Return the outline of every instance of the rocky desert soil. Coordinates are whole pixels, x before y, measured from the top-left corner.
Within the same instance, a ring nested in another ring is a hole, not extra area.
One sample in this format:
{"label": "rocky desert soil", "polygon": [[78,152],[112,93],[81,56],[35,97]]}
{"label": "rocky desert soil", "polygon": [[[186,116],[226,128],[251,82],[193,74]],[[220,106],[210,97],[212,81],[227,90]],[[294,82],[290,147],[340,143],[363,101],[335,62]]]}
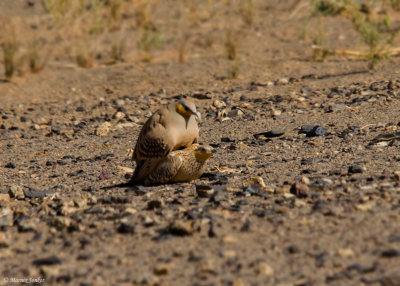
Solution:
{"label": "rocky desert soil", "polygon": [[[318,20],[311,17],[309,1],[254,1],[255,12],[253,24],[246,24],[230,3],[193,1],[199,16],[196,23],[188,22],[186,31],[177,19],[180,10],[174,1],[152,1],[152,20],[163,36],[163,48],[153,52],[151,61],[142,61],[137,50],[138,28],[134,24],[126,30],[126,60],[110,65],[106,61],[110,40],[95,42],[99,50],[91,68],[80,68],[66,51],[67,39],[49,42],[53,50],[43,70],[38,73],[26,73],[0,82],[0,285],[25,285],[30,278],[37,285],[308,285],[400,285],[400,101],[399,58],[393,57],[379,63],[373,71],[368,70],[366,61],[337,56],[322,62],[313,61],[311,54],[312,37],[317,33]],[[149,187],[123,186],[136,166],[129,160],[141,126],[159,106],[183,96],[191,97],[204,117],[200,125],[200,141],[214,147],[217,151],[207,164],[207,172],[194,182]],[[0,4],[0,15],[15,21],[19,37],[41,30],[42,36],[55,34],[55,28],[39,1],[21,1],[3,0]],[[329,42],[343,49],[360,47],[359,36],[352,29],[351,23],[340,17],[322,18]],[[238,37],[236,58],[229,61],[224,48],[228,30]],[[179,61],[179,37],[186,37],[185,59]],[[306,38],[302,36],[305,18],[309,18]],[[124,20],[134,23],[134,15],[127,11]],[[84,38],[90,46],[92,38]]]}

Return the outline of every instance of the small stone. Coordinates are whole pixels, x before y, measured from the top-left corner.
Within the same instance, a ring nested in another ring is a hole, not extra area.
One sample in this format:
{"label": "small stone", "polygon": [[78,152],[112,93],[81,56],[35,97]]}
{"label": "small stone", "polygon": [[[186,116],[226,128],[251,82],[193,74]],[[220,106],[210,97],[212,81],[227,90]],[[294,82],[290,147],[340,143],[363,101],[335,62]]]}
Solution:
{"label": "small stone", "polygon": [[122,221],[117,230],[119,233],[126,234],[133,234],[135,231],[135,225],[133,223],[126,221]]}
{"label": "small stone", "polygon": [[261,135],[262,136],[266,138],[270,138],[279,137],[285,134],[285,131],[281,130],[273,130],[269,131],[255,134],[253,135],[256,139],[260,139]]}
{"label": "small stone", "polygon": [[98,178],[100,180],[107,180],[111,178],[111,177],[107,171],[103,169],[100,174]]}
{"label": "small stone", "polygon": [[254,185],[258,186],[262,188],[265,188],[266,186],[262,177],[258,176],[259,177],[252,177],[248,179],[243,183],[243,187],[251,186]]}
{"label": "small stone", "polygon": [[386,250],[382,251],[381,256],[381,257],[390,258],[399,257],[400,255],[400,249],[388,249],[390,250]]}
{"label": "small stone", "polygon": [[119,120],[125,117],[126,115],[122,112],[118,112],[120,111],[116,112],[113,116],[113,118]]}
{"label": "small stone", "polygon": [[213,260],[209,259],[203,261],[200,266],[200,271],[204,273],[211,273],[215,271],[215,265]]}
{"label": "small stone", "polygon": [[307,95],[312,93],[313,91],[309,86],[305,85],[301,87],[300,92],[302,94],[303,94]]}
{"label": "small stone", "polygon": [[308,177],[304,176],[302,176],[301,181],[302,183],[306,185],[310,185],[311,183],[310,179]]}
{"label": "small stone", "polygon": [[17,219],[15,223],[18,227],[18,231],[21,232],[32,232],[36,231],[36,224],[31,220],[25,217],[24,219]]}
{"label": "small stone", "polygon": [[396,180],[400,181],[400,171],[395,171],[394,174]]}
{"label": "small stone", "polygon": [[309,187],[305,184],[297,182],[291,186],[290,192],[300,198],[308,197],[307,196],[307,195],[309,191]]}
{"label": "small stone", "polygon": [[48,265],[52,265],[61,264],[62,262],[62,260],[56,256],[49,256],[49,257],[37,259],[33,261],[33,264],[37,266]]}
{"label": "small stone", "polygon": [[338,254],[343,258],[350,258],[355,256],[354,251],[350,248],[342,248],[338,249]]}
{"label": "small stone", "polygon": [[288,84],[289,82],[290,81],[286,78],[282,78],[278,80],[279,83],[284,84]]}
{"label": "small stone", "polygon": [[236,251],[232,250],[225,250],[221,252],[221,256],[226,259],[232,259],[236,257],[237,255]]}
{"label": "small stone", "polygon": [[50,279],[54,279],[58,276],[60,272],[59,267],[49,266],[42,266],[40,269],[40,273],[45,277],[43,278]]}
{"label": "small stone", "polygon": [[61,230],[70,226],[72,221],[71,218],[67,217],[64,217],[58,216],[53,219],[53,223],[52,223],[57,229]]}
{"label": "small stone", "polygon": [[315,126],[311,131],[307,133],[307,136],[310,137],[323,136],[327,134],[327,131],[324,127],[320,126]]}
{"label": "small stone", "polygon": [[25,197],[22,187],[21,187],[17,185],[12,185],[10,188],[9,193],[12,198],[20,199],[24,199]]}
{"label": "small stone", "polygon": [[5,232],[0,232],[0,248],[6,248],[10,246],[10,239],[9,235]]}
{"label": "small stone", "polygon": [[371,201],[369,202],[368,202],[361,204],[356,205],[356,209],[360,211],[367,211],[371,210],[375,206],[375,202]]}
{"label": "small stone", "polygon": [[225,235],[224,237],[223,235],[222,241],[225,243],[236,243],[238,242],[237,238],[231,235]]}
{"label": "small stone", "polygon": [[83,208],[87,206],[88,202],[86,198],[82,197],[78,197],[74,198],[73,202],[75,206],[79,208]]}
{"label": "small stone", "polygon": [[156,200],[152,200],[148,202],[147,207],[148,209],[152,210],[161,208],[164,204],[164,202],[160,199],[154,199]]}
{"label": "small stone", "polygon": [[118,170],[118,174],[123,175],[129,174],[133,174],[134,170],[134,169],[127,167],[122,166],[118,166],[117,168]]}
{"label": "small stone", "polygon": [[194,231],[193,224],[194,223],[190,221],[176,220],[171,224],[169,228],[169,232],[172,234],[182,236],[191,235]]}
{"label": "small stone", "polygon": [[215,101],[214,99],[213,106],[214,106],[219,109],[221,109],[225,107],[226,107],[226,103],[223,101],[216,99]]}
{"label": "small stone", "polygon": [[311,125],[302,125],[299,131],[299,133],[303,133],[306,134],[310,133],[315,126]]}
{"label": "small stone", "polygon": [[241,117],[245,114],[244,113],[242,110],[238,109],[232,109],[232,110],[228,112],[228,116],[231,117]]}
{"label": "small stone", "polygon": [[282,111],[276,109],[272,109],[271,111],[271,115],[274,116],[280,116],[282,113]]}
{"label": "small stone", "polygon": [[106,122],[102,123],[99,127],[97,127],[96,131],[96,135],[101,136],[105,136],[110,132],[111,124],[110,122]]}
{"label": "small stone", "polygon": [[155,265],[154,270],[154,274],[159,276],[164,275],[168,275],[170,272],[170,267],[169,265],[164,263],[160,263],[160,264]]}
{"label": "small stone", "polygon": [[268,264],[264,262],[260,262],[258,263],[257,274],[268,277],[270,277],[274,275],[274,271],[272,267]]}
{"label": "small stone", "polygon": [[348,171],[349,174],[362,173],[363,173],[364,169],[360,166],[356,165],[351,165],[353,166],[349,166]]}
{"label": "small stone", "polygon": [[16,167],[16,165],[14,163],[10,162],[6,164],[5,167],[6,168],[15,169]]}
{"label": "small stone", "polygon": [[154,286],[159,285],[159,279],[157,276],[144,274],[145,275],[141,275],[138,279],[137,278],[134,284],[135,285],[139,284],[140,285]]}
{"label": "small stone", "polygon": [[6,207],[4,208],[0,208],[0,228],[11,226],[13,223],[13,212],[10,207]]}
{"label": "small stone", "polygon": [[30,127],[34,130],[40,130],[41,129],[40,125],[36,124],[34,124]]}
{"label": "small stone", "polygon": [[86,109],[82,106],[80,106],[76,108],[76,112],[84,112],[85,110]]}
{"label": "small stone", "polygon": [[210,186],[206,185],[196,185],[196,192],[199,197],[210,197],[214,194],[215,190]]}
{"label": "small stone", "polygon": [[124,211],[124,214],[129,215],[133,215],[137,213],[137,210],[136,209],[131,207],[127,207]]}
{"label": "small stone", "polygon": [[10,195],[7,193],[0,193],[0,206],[4,206],[8,204],[10,201]]}

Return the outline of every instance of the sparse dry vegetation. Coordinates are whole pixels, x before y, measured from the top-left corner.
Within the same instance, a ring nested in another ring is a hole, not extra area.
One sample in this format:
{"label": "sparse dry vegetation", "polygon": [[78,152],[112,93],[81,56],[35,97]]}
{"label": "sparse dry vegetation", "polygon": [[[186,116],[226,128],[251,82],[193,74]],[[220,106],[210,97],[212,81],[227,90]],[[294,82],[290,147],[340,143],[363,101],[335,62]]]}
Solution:
{"label": "sparse dry vegetation", "polygon": [[[166,16],[164,20],[153,16],[158,2],[150,0],[79,0],[75,1],[59,0],[41,0],[39,4],[50,18],[47,25],[36,25],[37,32],[24,36],[24,41],[19,43],[12,36],[4,37],[5,32],[1,31],[4,73],[11,78],[19,69],[23,74],[23,69],[16,66],[27,66],[31,72],[37,73],[44,69],[47,62],[52,62],[55,58],[59,61],[75,60],[76,64],[83,67],[121,62],[128,60],[150,62],[157,56],[162,54],[173,45],[178,62],[182,63],[202,49],[205,54],[213,55],[223,52],[228,59],[227,69],[238,71],[240,65],[236,62],[234,69],[231,61],[236,61],[238,56],[239,34],[245,34],[257,23],[262,23],[263,19],[257,16],[264,7],[263,2],[254,0],[218,1],[208,1],[203,3],[193,0],[178,0],[179,14]],[[320,19],[310,34],[307,26],[312,18],[309,13],[304,19],[299,38],[303,41],[311,40],[313,45],[314,59],[318,61],[324,61],[333,55],[351,56],[367,60],[371,69],[381,60],[399,54],[395,44],[400,28],[397,18],[393,18],[400,8],[400,1],[395,0],[369,1],[335,0],[310,0],[307,9]],[[349,51],[326,44],[332,41],[329,34],[324,31],[324,17],[343,17],[349,20],[360,37],[362,45],[359,49]],[[102,41],[101,57],[95,57],[88,47],[77,48],[83,42]],[[213,23],[222,27],[212,32],[199,33],[203,28]],[[176,30],[163,31],[164,25],[169,21],[175,21]],[[38,42],[35,36],[45,32],[49,39],[45,42]],[[219,17],[225,15],[229,15],[227,23],[221,23]],[[306,3],[299,1],[298,6]],[[26,29],[31,24],[25,23]],[[17,56],[18,51],[23,54]]]}
{"label": "sparse dry vegetation", "polygon": [[[400,25],[392,26],[391,21],[391,13],[398,8],[398,1],[390,1],[390,5],[385,5],[387,1],[382,0],[378,3],[368,2],[360,4],[351,0],[311,0],[312,6],[317,15],[326,16],[343,16],[350,20],[354,29],[360,36],[362,42],[368,47],[368,51],[364,52],[338,52],[341,54],[356,55],[367,60],[369,68],[373,69],[378,62],[395,54],[393,44],[400,31]],[[329,49],[322,46],[319,41],[314,48],[318,58],[324,58],[330,54],[337,54],[334,49]]]}

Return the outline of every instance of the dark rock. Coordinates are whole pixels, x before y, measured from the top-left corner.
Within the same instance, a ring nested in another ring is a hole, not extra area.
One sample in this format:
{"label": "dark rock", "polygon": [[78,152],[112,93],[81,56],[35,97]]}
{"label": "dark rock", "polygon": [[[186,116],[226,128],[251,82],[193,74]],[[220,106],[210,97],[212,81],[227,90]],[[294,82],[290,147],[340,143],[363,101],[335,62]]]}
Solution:
{"label": "dark rock", "polygon": [[189,221],[175,220],[169,227],[169,232],[174,235],[183,236],[190,235],[194,232],[193,223],[194,222]]}
{"label": "dark rock", "polygon": [[382,257],[386,258],[390,258],[399,257],[400,255],[400,249],[388,249],[390,250],[386,250],[382,251],[381,256]]}
{"label": "dark rock", "polygon": [[268,138],[280,137],[280,136],[284,135],[285,131],[281,130],[273,130],[269,131],[255,134],[253,136],[257,139],[262,136]]}
{"label": "dark rock", "polygon": [[129,234],[133,234],[135,229],[135,227],[133,223],[123,222],[119,225],[119,226],[117,230],[120,233]]}
{"label": "dark rock", "polygon": [[305,85],[303,86],[302,86],[300,90],[301,94],[307,95],[312,93],[313,91],[309,86]]}
{"label": "dark rock", "polygon": [[229,143],[237,141],[234,139],[232,139],[228,137],[222,137],[221,140],[221,142]]}
{"label": "dark rock", "polygon": [[240,101],[246,101],[249,99],[245,96],[247,95],[241,95],[240,97]]}
{"label": "dark rock", "polygon": [[211,186],[205,185],[196,185],[196,192],[199,197],[209,197],[213,195],[214,194],[214,190]]}
{"label": "dark rock", "polygon": [[291,185],[290,192],[300,198],[302,198],[307,197],[309,190],[308,186],[307,185],[302,183],[297,182]]}
{"label": "dark rock", "polygon": [[52,161],[47,161],[46,164],[46,166],[51,166],[56,165],[56,162]]}
{"label": "dark rock", "polygon": [[307,134],[310,133],[315,126],[311,125],[302,125],[299,131],[300,134],[305,133],[303,134]]}
{"label": "dark rock", "polygon": [[49,195],[51,195],[55,193],[55,191],[49,190],[39,191],[33,188],[28,188],[30,189],[24,189],[23,191],[25,196],[29,198],[43,198]]}
{"label": "dark rock", "polygon": [[51,256],[49,257],[37,259],[33,261],[33,264],[37,266],[50,265],[54,265],[61,264],[62,262],[62,260],[56,256]]}
{"label": "dark rock", "polygon": [[16,168],[16,165],[14,163],[10,162],[6,164],[5,167],[5,168],[9,168],[14,169]]}
{"label": "dark rock", "polygon": [[163,201],[161,200],[154,199],[156,200],[152,200],[148,202],[147,207],[148,209],[152,210],[161,208],[163,205]]}
{"label": "dark rock", "polygon": [[60,134],[61,130],[61,127],[57,125],[53,125],[51,128],[51,132],[55,133],[56,134]]}
{"label": "dark rock", "polygon": [[361,166],[355,165],[351,165],[353,166],[349,166],[348,171],[349,174],[362,173],[363,173],[363,168]]}
{"label": "dark rock", "polygon": [[80,106],[76,108],[76,111],[79,112],[85,112],[86,109],[82,106]]}
{"label": "dark rock", "polygon": [[98,178],[100,180],[107,180],[111,178],[111,177],[107,171],[103,169],[101,172],[101,173]]}
{"label": "dark rock", "polygon": [[323,136],[327,134],[327,132],[325,128],[321,126],[315,126],[311,131],[307,133],[307,137],[310,137]]}

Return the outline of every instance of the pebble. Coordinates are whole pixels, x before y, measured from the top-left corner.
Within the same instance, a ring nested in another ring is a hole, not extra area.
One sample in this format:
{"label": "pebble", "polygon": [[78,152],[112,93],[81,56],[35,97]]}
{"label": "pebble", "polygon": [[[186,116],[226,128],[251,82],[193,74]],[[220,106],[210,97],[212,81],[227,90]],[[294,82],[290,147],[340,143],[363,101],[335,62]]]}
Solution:
{"label": "pebble", "polygon": [[147,203],[147,208],[150,210],[158,209],[162,207],[163,207],[164,203],[163,200],[159,199],[154,199],[156,200],[152,200]]}
{"label": "pebble", "polygon": [[194,231],[193,222],[191,221],[175,220],[169,227],[169,231],[170,233],[175,235],[182,236],[191,235]]}
{"label": "pebble", "polygon": [[266,138],[270,138],[279,137],[285,134],[285,131],[281,130],[270,130],[272,131],[263,132],[252,135],[257,139],[258,139],[262,136]]}
{"label": "pebble", "polygon": [[11,209],[12,208],[6,207],[4,208],[0,208],[0,228],[11,226],[13,223],[13,213]]}
{"label": "pebble", "polygon": [[122,221],[118,227],[117,231],[120,233],[125,234],[133,234],[135,231],[135,225],[133,223],[126,221]]}
{"label": "pebble", "polygon": [[350,248],[340,248],[339,250],[338,248],[338,253],[340,257],[345,258],[350,258],[355,256],[354,251]]}
{"label": "pebble", "polygon": [[16,165],[14,163],[10,162],[6,164],[5,167],[6,168],[15,169],[16,167]]}
{"label": "pebble", "polygon": [[44,257],[46,258],[35,259],[33,262],[33,264],[37,266],[50,265],[54,265],[61,264],[62,262],[62,261],[59,257],[55,256]]}
{"label": "pebble", "polygon": [[5,232],[0,232],[0,249],[2,248],[6,248],[10,246],[10,240],[11,242],[9,235]]}
{"label": "pebble", "polygon": [[308,95],[312,93],[313,91],[309,86],[305,85],[301,87],[300,92],[302,94]]}
{"label": "pebble", "polygon": [[215,190],[210,186],[206,185],[196,185],[196,192],[198,196],[203,198],[206,197],[210,197],[214,194]]}
{"label": "pebble", "polygon": [[222,108],[226,107],[226,103],[223,101],[216,99],[215,101],[214,99],[213,106],[219,109],[223,109]]}
{"label": "pebble", "polygon": [[307,134],[311,132],[311,130],[316,126],[312,125],[302,125],[299,131],[300,135],[302,133]]}
{"label": "pebble", "polygon": [[0,193],[0,206],[4,206],[8,205],[8,204],[10,201],[10,195],[7,193]]}
{"label": "pebble", "polygon": [[96,131],[96,135],[100,136],[104,136],[108,135],[108,134],[110,131],[111,126],[112,126],[110,122],[106,122],[102,123],[99,127],[97,127]]}
{"label": "pebble", "polygon": [[291,185],[290,192],[300,198],[308,197],[307,196],[309,191],[309,187],[305,184],[297,182]]}
{"label": "pebble", "polygon": [[20,199],[24,199],[25,197],[25,195],[23,191],[22,187],[21,187],[17,185],[12,185],[10,188],[9,193],[12,198]]}
{"label": "pebble", "polygon": [[14,224],[16,224],[18,227],[18,231],[21,232],[32,232],[36,231],[37,225],[36,227],[36,223],[35,223],[31,220],[26,217],[24,217],[22,218],[20,220],[20,218],[16,220]]}
{"label": "pebble", "polygon": [[113,118],[118,120],[123,119],[126,115],[122,112],[119,111],[117,112],[113,115]]}
{"label": "pebble", "polygon": [[312,127],[314,128],[310,130],[311,131],[307,133],[307,136],[310,137],[323,136],[327,134],[327,130],[324,127],[320,126],[314,126],[316,127]]}
{"label": "pebble", "polygon": [[349,174],[362,173],[363,173],[364,170],[363,167],[356,165],[351,165],[353,166],[349,166],[348,171]]}
{"label": "pebble", "polygon": [[388,258],[400,257],[400,249],[388,249],[390,250],[386,250],[382,251],[381,256],[381,257]]}
{"label": "pebble", "polygon": [[159,263],[154,266],[154,274],[159,276],[164,275],[168,275],[170,272],[170,266],[167,264],[163,263]]}
{"label": "pebble", "polygon": [[264,262],[259,262],[257,268],[257,274],[258,274],[262,276],[270,277],[274,276],[274,269],[268,264]]}
{"label": "pebble", "polygon": [[283,112],[277,109],[273,109],[275,108],[271,109],[271,116],[280,116],[282,113]]}
{"label": "pebble", "polygon": [[302,176],[301,181],[302,183],[306,185],[310,185],[311,183],[310,179],[306,176]]}
{"label": "pebble", "polygon": [[61,230],[67,228],[71,225],[72,219],[68,217],[66,217],[58,216],[54,218],[52,224],[54,226],[59,230]]}
{"label": "pebble", "polygon": [[259,177],[252,177],[248,179],[243,183],[243,187],[252,186],[254,185],[263,188],[267,187],[266,186],[262,177],[258,176]]}

